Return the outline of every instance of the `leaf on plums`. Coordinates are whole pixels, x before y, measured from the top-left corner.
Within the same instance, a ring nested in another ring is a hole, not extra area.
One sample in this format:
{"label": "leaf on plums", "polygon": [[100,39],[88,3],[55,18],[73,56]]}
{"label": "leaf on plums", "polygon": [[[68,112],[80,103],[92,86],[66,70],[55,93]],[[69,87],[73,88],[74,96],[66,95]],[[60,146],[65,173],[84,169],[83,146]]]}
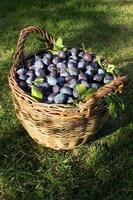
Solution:
{"label": "leaf on plums", "polygon": [[34,97],[36,99],[41,101],[43,98],[43,94],[42,93],[36,86],[32,85],[31,93],[32,97]]}
{"label": "leaf on plums", "polygon": [[79,96],[80,95],[81,96],[86,92],[87,88],[85,84],[77,84],[75,89]]}
{"label": "leaf on plums", "polygon": [[90,96],[98,90],[94,88],[90,88],[82,95],[84,96],[84,100],[87,101],[89,97]]}
{"label": "leaf on plums", "polygon": [[112,64],[108,64],[106,71],[111,74],[113,74],[115,71],[116,70],[116,66]]}
{"label": "leaf on plums", "polygon": [[66,51],[67,49],[63,44],[63,40],[60,36],[56,41],[52,50],[51,49],[51,53],[56,54],[61,50]]}
{"label": "leaf on plums", "polygon": [[123,112],[125,110],[125,106],[121,99],[120,98],[116,93],[110,93],[110,94],[104,97],[104,99],[106,103],[108,106],[109,113],[112,118],[116,118],[118,115],[118,113]]}
{"label": "leaf on plums", "polygon": [[102,61],[102,57],[97,55],[96,57],[96,61],[103,69]]}
{"label": "leaf on plums", "polygon": [[34,80],[33,83],[36,84],[40,84],[44,82],[44,78],[38,78]]}
{"label": "leaf on plums", "polygon": [[60,37],[56,40],[55,45],[58,47],[62,47],[63,46],[64,47],[63,43],[63,39]]}

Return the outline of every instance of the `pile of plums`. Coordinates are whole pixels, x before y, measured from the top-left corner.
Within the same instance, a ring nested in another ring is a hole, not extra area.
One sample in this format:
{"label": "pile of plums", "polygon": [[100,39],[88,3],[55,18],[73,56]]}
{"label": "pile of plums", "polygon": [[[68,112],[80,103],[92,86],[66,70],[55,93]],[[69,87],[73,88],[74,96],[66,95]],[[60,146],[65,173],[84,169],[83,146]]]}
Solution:
{"label": "pile of plums", "polygon": [[[111,74],[107,73],[104,69],[99,66],[96,60],[96,55],[92,53],[85,52],[75,48],[73,48],[66,51],[59,51],[57,55],[54,55],[50,52],[42,52],[37,54],[26,62],[25,66],[21,66],[16,72],[16,79],[20,87],[25,91],[31,95],[31,88],[33,84],[42,92],[44,97],[42,101],[46,103],[65,104],[72,104],[76,98],[79,102],[83,98],[77,93],[76,88],[76,84],[84,84],[87,89],[92,88],[98,89],[115,78]],[[44,81],[40,83],[36,81],[40,79],[42,77]]]}

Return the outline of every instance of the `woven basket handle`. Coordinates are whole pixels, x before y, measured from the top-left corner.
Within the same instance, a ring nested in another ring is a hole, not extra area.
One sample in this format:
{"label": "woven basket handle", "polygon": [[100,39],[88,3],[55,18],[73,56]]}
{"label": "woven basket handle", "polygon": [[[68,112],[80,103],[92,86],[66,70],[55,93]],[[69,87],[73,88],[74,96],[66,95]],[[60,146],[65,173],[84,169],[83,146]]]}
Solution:
{"label": "woven basket handle", "polygon": [[88,110],[89,112],[91,111],[87,109],[90,108],[91,108],[91,109],[95,107],[95,106],[98,101],[99,100],[108,94],[112,92],[117,92],[121,93],[124,85],[126,84],[128,80],[126,76],[121,76],[123,77],[118,77],[110,83],[105,85],[98,90],[97,92],[90,97],[89,98],[87,102],[83,104],[82,103],[79,105],[80,109],[80,112],[82,112],[86,110]]}
{"label": "woven basket handle", "polygon": [[27,37],[29,33],[33,33],[35,32],[41,34],[46,41],[47,43],[47,45],[52,46],[53,46],[54,42],[54,38],[45,30],[39,27],[35,26],[30,26],[21,30],[17,45],[16,50],[14,57],[14,64],[19,64],[23,62],[24,60],[24,56],[23,52],[25,41],[26,41],[26,37]]}

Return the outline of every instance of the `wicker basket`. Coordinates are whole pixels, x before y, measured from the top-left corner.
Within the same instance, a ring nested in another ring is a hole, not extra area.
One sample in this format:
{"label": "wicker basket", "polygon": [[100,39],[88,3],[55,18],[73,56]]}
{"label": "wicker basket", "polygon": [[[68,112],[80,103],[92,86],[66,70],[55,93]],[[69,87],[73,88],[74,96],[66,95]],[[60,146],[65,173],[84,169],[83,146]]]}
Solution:
{"label": "wicker basket", "polygon": [[[100,130],[105,122],[108,118],[108,113],[107,108],[105,104],[102,100],[104,96],[111,92],[120,92],[127,80],[126,76],[121,77],[117,77],[115,80],[99,89],[96,93],[91,96],[86,103],[79,103],[78,107],[73,106],[69,105],[59,104],[49,104],[37,102],[36,100],[24,92],[18,85],[15,79],[15,72],[18,66],[28,59],[33,57],[35,54],[31,54],[24,58],[23,52],[24,44],[27,37],[29,33],[35,32],[41,34],[46,41],[48,45],[52,46],[54,42],[53,37],[46,31],[41,28],[32,26],[24,29],[21,31],[17,46],[13,65],[11,68],[8,79],[10,87],[12,91],[13,100],[17,116],[24,127],[32,138],[37,142],[48,147],[58,150],[61,149],[65,150],[72,149],[76,147],[81,144],[85,143],[90,136]],[[46,47],[43,51],[47,51]]]}

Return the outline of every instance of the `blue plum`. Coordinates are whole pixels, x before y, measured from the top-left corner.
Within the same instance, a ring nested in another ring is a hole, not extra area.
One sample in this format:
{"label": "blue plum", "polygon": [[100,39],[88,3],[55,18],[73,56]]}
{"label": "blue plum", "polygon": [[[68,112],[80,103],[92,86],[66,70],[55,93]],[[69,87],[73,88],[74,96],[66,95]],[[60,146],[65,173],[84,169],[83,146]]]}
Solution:
{"label": "blue plum", "polygon": [[85,68],[85,62],[86,61],[83,60],[79,61],[78,66],[79,69],[81,69]]}
{"label": "blue plum", "polygon": [[91,86],[90,82],[89,84],[88,81],[84,80],[81,80],[82,85],[83,84],[88,88],[92,87]]}
{"label": "blue plum", "polygon": [[50,71],[52,71],[56,69],[56,66],[53,64],[51,64],[46,68]]}
{"label": "blue plum", "polygon": [[98,83],[92,83],[91,87],[97,89],[101,88],[100,87],[100,84]]}
{"label": "blue plum", "polygon": [[66,83],[64,82],[66,82],[64,77],[60,76],[61,77],[57,78],[57,85],[62,86]]}
{"label": "blue plum", "polygon": [[54,99],[54,102],[57,104],[63,104],[67,102],[68,96],[69,95],[62,93],[60,93],[56,95]]}
{"label": "blue plum", "polygon": [[57,63],[57,67],[58,69],[62,68],[66,68],[66,65],[64,63],[60,62]]}
{"label": "blue plum", "polygon": [[55,56],[52,61],[53,63],[53,64],[57,65],[58,62],[60,62],[60,58],[57,56]]}
{"label": "blue plum", "polygon": [[56,95],[52,93],[49,95],[48,95],[47,99],[48,103],[53,103],[54,101],[54,99]]}
{"label": "blue plum", "polygon": [[68,97],[67,103],[70,104],[74,103],[74,99],[72,97]]}
{"label": "blue plum", "polygon": [[32,85],[32,83],[35,79],[35,76],[29,76],[26,81],[26,82],[28,85]]}
{"label": "blue plum", "polygon": [[105,83],[103,84],[106,84],[112,81],[113,80],[113,76],[107,75],[106,75],[103,82]]}
{"label": "blue plum", "polygon": [[64,59],[66,58],[66,55],[64,51],[62,50],[58,52],[58,54],[59,58]]}
{"label": "blue plum", "polygon": [[52,86],[56,85],[57,81],[56,78],[55,78],[51,76],[47,76],[47,80],[48,84]]}
{"label": "blue plum", "polygon": [[19,79],[25,81],[27,80],[28,76],[23,74],[21,74],[20,76],[19,74]]}
{"label": "blue plum", "polygon": [[78,50],[76,48],[72,48],[70,51],[73,56],[76,56],[78,54]]}
{"label": "blue plum", "polygon": [[28,86],[26,82],[25,81],[21,81],[19,82],[20,88],[24,89],[22,90],[27,90],[28,88]]}
{"label": "blue plum", "polygon": [[93,76],[93,80],[97,82],[101,82],[103,79],[103,75],[101,74],[96,74]]}
{"label": "blue plum", "polygon": [[44,77],[46,75],[45,70],[41,68],[37,68],[36,70],[35,68],[35,75],[38,77]]}
{"label": "blue plum", "polygon": [[58,94],[60,91],[60,86],[56,85],[55,86],[54,85],[52,89],[54,94]]}
{"label": "blue plum", "polygon": [[73,67],[69,67],[68,71],[70,75],[75,76],[77,76],[79,72],[77,68]]}
{"label": "blue plum", "polygon": [[73,89],[76,85],[78,82],[76,79],[73,79],[68,82],[68,86]]}
{"label": "blue plum", "polygon": [[44,56],[48,58],[50,60],[54,57],[52,55],[49,51],[48,53],[45,53]]}
{"label": "blue plum", "polygon": [[84,54],[84,52],[82,50],[78,55],[78,57],[83,58]]}
{"label": "blue plum", "polygon": [[41,83],[37,86],[41,89],[43,90],[41,91],[50,91],[51,90],[51,86],[46,82],[42,83]]}
{"label": "blue plum", "polygon": [[105,70],[103,69],[98,69],[98,74],[106,75],[105,74]]}
{"label": "blue plum", "polygon": [[82,72],[81,71],[78,77],[78,80],[88,80],[88,78],[87,74],[86,74]]}
{"label": "blue plum", "polygon": [[71,96],[73,91],[71,88],[67,87],[64,87],[64,86],[60,89],[60,93],[63,93]]}
{"label": "blue plum", "polygon": [[41,60],[36,60],[34,64],[35,69],[39,68],[43,68],[44,65]]}
{"label": "blue plum", "polygon": [[49,66],[51,62],[50,61],[45,55],[43,58],[43,63],[48,66],[48,64]]}
{"label": "blue plum", "polygon": [[28,76],[34,76],[35,75],[35,71],[33,69],[29,69],[26,74]]}
{"label": "blue plum", "polygon": [[16,72],[18,75],[23,75],[27,73],[27,69],[23,68],[18,69]]}

